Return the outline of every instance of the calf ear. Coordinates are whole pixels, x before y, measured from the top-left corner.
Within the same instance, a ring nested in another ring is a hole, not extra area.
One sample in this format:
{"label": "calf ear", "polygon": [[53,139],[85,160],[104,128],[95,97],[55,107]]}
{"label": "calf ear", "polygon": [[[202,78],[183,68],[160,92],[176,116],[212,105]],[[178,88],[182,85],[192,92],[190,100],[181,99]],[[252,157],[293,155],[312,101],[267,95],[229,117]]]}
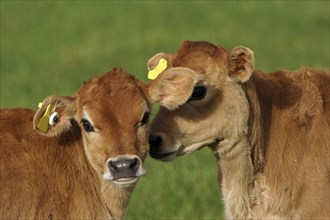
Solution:
{"label": "calf ear", "polygon": [[38,131],[47,136],[56,136],[68,130],[72,127],[72,121],[74,119],[76,112],[75,98],[67,96],[49,96],[40,104],[39,108],[34,117],[33,122],[34,129]]}
{"label": "calf ear", "polygon": [[171,54],[169,54],[161,52],[159,53],[158,53],[149,59],[147,65],[149,71],[152,70],[156,68],[159,62],[159,60],[163,58],[164,59],[167,61],[167,67],[170,68],[171,66],[171,61],[173,57],[173,55]]}
{"label": "calf ear", "polygon": [[147,64],[149,72],[148,73],[148,78],[152,80],[153,80],[159,76],[159,74],[160,74],[171,67],[172,67],[171,62],[173,55],[164,53],[159,53],[149,59],[148,64]]}
{"label": "calf ear", "polygon": [[181,105],[185,103],[190,97],[193,91],[195,85],[197,81],[197,74],[193,70],[186,68],[180,67],[176,67],[165,71],[159,75],[156,79],[149,84],[148,90],[151,97],[152,101],[161,103],[159,104],[170,110],[177,108]]}
{"label": "calf ear", "polygon": [[247,81],[248,81],[254,70],[254,55],[253,51],[248,48],[242,46],[238,46],[231,50],[231,51],[228,57],[228,63],[227,61],[229,75],[234,81],[243,83]]}

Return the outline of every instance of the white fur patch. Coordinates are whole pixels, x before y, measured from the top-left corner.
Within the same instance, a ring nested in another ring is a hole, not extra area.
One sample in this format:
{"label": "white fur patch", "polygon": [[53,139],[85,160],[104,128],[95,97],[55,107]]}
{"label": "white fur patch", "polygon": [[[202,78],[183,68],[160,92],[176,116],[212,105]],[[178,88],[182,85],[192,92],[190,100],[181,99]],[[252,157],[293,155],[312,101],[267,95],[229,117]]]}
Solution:
{"label": "white fur patch", "polygon": [[85,106],[83,109],[83,113],[82,118],[88,120],[91,124],[93,127],[94,125],[93,121],[87,112]]}
{"label": "white fur patch", "polygon": [[113,177],[110,172],[105,172],[103,175],[103,179],[106,180],[113,180]]}

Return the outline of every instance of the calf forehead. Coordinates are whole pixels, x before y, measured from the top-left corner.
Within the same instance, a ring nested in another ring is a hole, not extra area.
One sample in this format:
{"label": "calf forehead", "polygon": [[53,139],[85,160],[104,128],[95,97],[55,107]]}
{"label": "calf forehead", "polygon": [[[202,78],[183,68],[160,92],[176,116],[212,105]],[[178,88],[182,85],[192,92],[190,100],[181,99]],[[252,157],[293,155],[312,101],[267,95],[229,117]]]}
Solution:
{"label": "calf forehead", "polygon": [[134,115],[134,111],[139,112],[144,111],[150,104],[148,98],[145,94],[145,89],[142,84],[138,84],[134,77],[121,70],[114,69],[113,71],[93,79],[85,83],[79,90],[77,94],[78,110],[87,109],[98,114],[98,115],[103,116],[109,115],[109,117],[126,116]]}
{"label": "calf forehead", "polygon": [[216,87],[220,87],[225,82],[226,74],[227,51],[223,47],[214,45],[208,42],[199,41],[195,42],[187,41],[180,46],[172,61],[173,67],[186,67],[193,70],[198,74],[198,78],[208,84]]}
{"label": "calf forehead", "polygon": [[215,62],[218,63],[224,63],[227,57],[227,53],[225,49],[220,46],[216,46],[208,42],[198,41],[197,42],[185,41],[180,47],[177,51],[175,56],[173,60],[173,66],[183,66],[197,70],[200,69],[204,69],[208,65]]}

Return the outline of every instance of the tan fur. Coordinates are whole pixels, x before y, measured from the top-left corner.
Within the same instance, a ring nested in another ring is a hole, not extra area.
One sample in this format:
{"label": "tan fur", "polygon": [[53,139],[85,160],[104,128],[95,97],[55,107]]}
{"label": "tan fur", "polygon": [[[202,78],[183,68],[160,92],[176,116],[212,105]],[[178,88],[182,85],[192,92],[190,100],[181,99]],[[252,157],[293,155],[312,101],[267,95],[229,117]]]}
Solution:
{"label": "tan fur", "polygon": [[[317,71],[307,68],[302,68],[296,71],[279,71],[268,75],[254,70],[254,60],[253,53],[249,48],[237,47],[228,52],[222,47],[213,45],[207,42],[195,42],[185,41],[176,53],[165,57],[172,66],[163,72],[165,78],[168,71],[181,67],[192,69],[198,79],[195,85],[204,85],[207,89],[207,95],[201,100],[181,103],[176,110],[169,110],[163,105],[151,125],[151,137],[160,137],[162,141],[159,146],[151,144],[150,155],[157,159],[168,161],[180,156],[193,152],[205,146],[210,146],[216,157],[219,171],[218,180],[225,205],[225,214],[227,219],[276,219],[280,218],[297,219],[330,219],[330,76],[329,71]],[[162,84],[161,80],[156,80],[151,83],[150,93],[158,92]],[[172,84],[182,94],[191,95],[190,87]],[[162,87],[161,95],[169,99],[166,88]]]}
{"label": "tan fur", "polygon": [[[193,90],[194,85],[197,81],[195,72],[187,68],[174,68],[170,70],[166,74],[162,74],[155,80],[161,82],[161,85],[157,83],[157,89],[154,89],[153,86],[155,83],[151,84],[149,89],[155,91],[150,94],[152,101],[159,102],[168,109],[174,109],[183,104],[187,101],[190,95]],[[189,95],[186,94],[188,90]],[[185,92],[179,92],[183,90]]]}
{"label": "tan fur", "polygon": [[[121,187],[109,180],[103,179],[102,174],[108,170],[106,163],[108,159],[123,155],[136,155],[139,159],[142,167],[148,148],[148,125],[141,125],[140,121],[145,111],[151,108],[146,85],[119,69],[115,69],[110,72],[95,78],[85,83],[78,91],[75,97],[68,97],[52,96],[45,99],[42,106],[37,113],[33,110],[21,108],[13,109],[1,109],[0,114],[1,131],[0,136],[0,173],[1,177],[0,194],[1,204],[0,219],[123,219],[130,196],[134,188],[135,182],[127,187]],[[51,102],[54,106],[51,112],[58,111],[60,118],[56,125],[50,127],[46,134],[33,130],[33,118],[35,125],[44,113],[46,107]],[[96,131],[88,134],[80,123],[83,109],[87,109]]]}

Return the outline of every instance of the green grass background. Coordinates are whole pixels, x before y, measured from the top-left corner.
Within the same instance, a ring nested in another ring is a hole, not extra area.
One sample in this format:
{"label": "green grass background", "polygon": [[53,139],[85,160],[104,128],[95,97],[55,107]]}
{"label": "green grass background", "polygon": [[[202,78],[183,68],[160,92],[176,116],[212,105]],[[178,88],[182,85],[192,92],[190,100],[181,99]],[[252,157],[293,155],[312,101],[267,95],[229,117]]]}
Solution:
{"label": "green grass background", "polygon": [[[147,81],[147,71],[146,64],[149,58],[160,51],[173,53],[184,40],[206,40],[223,46],[229,50],[238,45],[245,45],[255,51],[256,69],[271,72],[280,69],[296,69],[303,65],[318,68],[329,68],[329,1],[113,1],[1,1],[1,94],[0,107],[25,107],[36,108],[38,102],[48,95],[72,95],[85,80],[111,69],[115,66],[124,68],[141,80]],[[223,209],[216,183],[216,164],[211,151],[204,149],[193,154],[180,158],[170,163],[162,163],[147,157],[146,166],[148,173],[139,183],[130,202],[127,214],[127,219],[223,219]]]}

